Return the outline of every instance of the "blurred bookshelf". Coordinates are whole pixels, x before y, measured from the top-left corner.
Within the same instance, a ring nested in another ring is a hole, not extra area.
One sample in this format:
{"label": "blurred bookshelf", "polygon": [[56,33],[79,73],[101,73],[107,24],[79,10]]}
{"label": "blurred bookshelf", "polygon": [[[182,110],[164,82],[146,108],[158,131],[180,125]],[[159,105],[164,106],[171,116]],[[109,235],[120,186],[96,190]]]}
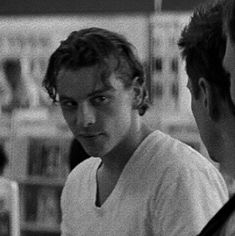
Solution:
{"label": "blurred bookshelf", "polygon": [[[9,160],[9,164],[4,176],[17,182],[19,187],[19,207],[20,213],[18,218],[20,219],[20,228],[21,236],[30,235],[60,235],[60,224],[61,220],[60,201],[60,197],[63,186],[69,171],[69,160],[68,155],[72,136],[62,119],[58,119],[59,114],[49,114],[47,109],[41,108],[36,108],[32,109],[22,109],[14,110],[10,118],[8,130],[5,130],[0,139],[2,145],[7,152]],[[2,114],[2,121],[4,116]]]}
{"label": "blurred bookshelf", "polygon": [[61,192],[61,187],[43,186],[39,186],[36,184],[31,185],[26,185],[20,190],[22,190],[21,194],[24,196],[20,197],[25,200],[22,204],[23,209],[21,211],[24,216],[21,216],[23,221],[21,226],[22,230],[27,231],[35,232],[36,233],[41,231],[58,234],[60,233],[60,224],[61,218],[60,205],[59,201]]}
{"label": "blurred bookshelf", "polygon": [[69,172],[69,161],[68,156],[71,139],[71,135],[69,131],[65,132],[62,123],[51,120],[47,116],[47,110],[41,109],[35,109],[15,112],[12,118],[12,127],[13,137],[12,142],[14,146],[14,150],[12,154],[12,161],[11,170],[14,174],[13,178],[19,183],[20,189],[20,201],[21,235],[39,235],[43,232],[52,235],[60,235],[60,223],[61,219],[60,204],[60,196],[66,178]]}

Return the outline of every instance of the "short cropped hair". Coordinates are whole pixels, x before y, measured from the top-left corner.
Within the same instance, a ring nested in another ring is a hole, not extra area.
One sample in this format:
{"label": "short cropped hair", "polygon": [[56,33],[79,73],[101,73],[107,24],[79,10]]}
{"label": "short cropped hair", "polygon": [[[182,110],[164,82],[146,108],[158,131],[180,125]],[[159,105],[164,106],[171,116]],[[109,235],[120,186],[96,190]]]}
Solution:
{"label": "short cropped hair", "polygon": [[235,0],[227,0],[224,9],[224,29],[227,35],[228,33],[233,43],[235,44]]}
{"label": "short cropped hair", "polygon": [[50,57],[48,66],[45,77],[43,81],[43,85],[46,89],[51,99],[56,103],[57,97],[57,87],[56,80],[60,69],[77,70],[83,67],[98,65],[99,71],[99,77],[105,85],[109,82],[107,78],[112,74],[110,73],[115,72],[116,76],[123,81],[125,88],[127,88],[131,86],[134,79],[137,77],[139,82],[144,90],[141,104],[138,107],[139,114],[143,115],[148,107],[148,95],[145,83],[145,75],[143,67],[134,51],[135,49],[132,44],[127,41],[123,35],[103,29],[94,27],[92,28],[88,28],[72,32],[66,40],[62,41],[60,45]]}
{"label": "short cropped hair", "polygon": [[224,1],[211,1],[196,8],[191,18],[190,22],[183,30],[178,43],[179,47],[182,51],[182,56],[186,62],[186,71],[192,84],[193,95],[197,99],[199,95],[199,89],[198,80],[203,77],[212,85],[218,89],[223,99],[229,99],[229,86],[230,88],[229,74],[224,70],[222,62],[225,53],[226,43],[226,38],[223,32],[223,9]]}

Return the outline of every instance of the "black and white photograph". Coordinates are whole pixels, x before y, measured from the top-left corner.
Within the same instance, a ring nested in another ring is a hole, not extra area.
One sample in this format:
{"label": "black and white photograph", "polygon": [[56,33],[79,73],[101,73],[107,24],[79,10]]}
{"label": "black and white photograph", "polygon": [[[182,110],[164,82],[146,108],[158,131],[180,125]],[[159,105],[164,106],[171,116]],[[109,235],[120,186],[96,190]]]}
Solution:
{"label": "black and white photograph", "polygon": [[7,0],[0,3],[0,236],[235,236],[235,0],[97,0],[49,0]]}

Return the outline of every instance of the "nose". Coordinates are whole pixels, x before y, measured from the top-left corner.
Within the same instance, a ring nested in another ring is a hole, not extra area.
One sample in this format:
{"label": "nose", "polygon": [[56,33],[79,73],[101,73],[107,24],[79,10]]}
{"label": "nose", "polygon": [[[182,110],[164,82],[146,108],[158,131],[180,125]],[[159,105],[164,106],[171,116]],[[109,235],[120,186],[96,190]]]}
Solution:
{"label": "nose", "polygon": [[85,128],[86,128],[93,125],[95,122],[96,121],[94,108],[87,102],[82,102],[84,103],[80,104],[79,109],[78,107],[77,121],[79,124],[81,126]]}

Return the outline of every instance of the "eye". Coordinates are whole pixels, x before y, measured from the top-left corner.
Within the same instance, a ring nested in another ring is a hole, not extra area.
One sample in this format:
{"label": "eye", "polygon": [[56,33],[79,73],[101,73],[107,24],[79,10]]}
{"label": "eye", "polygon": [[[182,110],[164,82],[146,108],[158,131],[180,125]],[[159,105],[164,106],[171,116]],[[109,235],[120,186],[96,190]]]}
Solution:
{"label": "eye", "polygon": [[61,101],[59,102],[62,109],[68,109],[66,110],[71,109],[75,109],[77,105],[76,102],[71,101],[67,100],[63,101]]}
{"label": "eye", "polygon": [[109,98],[105,96],[101,95],[103,96],[97,96],[92,98],[91,100],[93,104],[98,105],[105,104],[109,102]]}

